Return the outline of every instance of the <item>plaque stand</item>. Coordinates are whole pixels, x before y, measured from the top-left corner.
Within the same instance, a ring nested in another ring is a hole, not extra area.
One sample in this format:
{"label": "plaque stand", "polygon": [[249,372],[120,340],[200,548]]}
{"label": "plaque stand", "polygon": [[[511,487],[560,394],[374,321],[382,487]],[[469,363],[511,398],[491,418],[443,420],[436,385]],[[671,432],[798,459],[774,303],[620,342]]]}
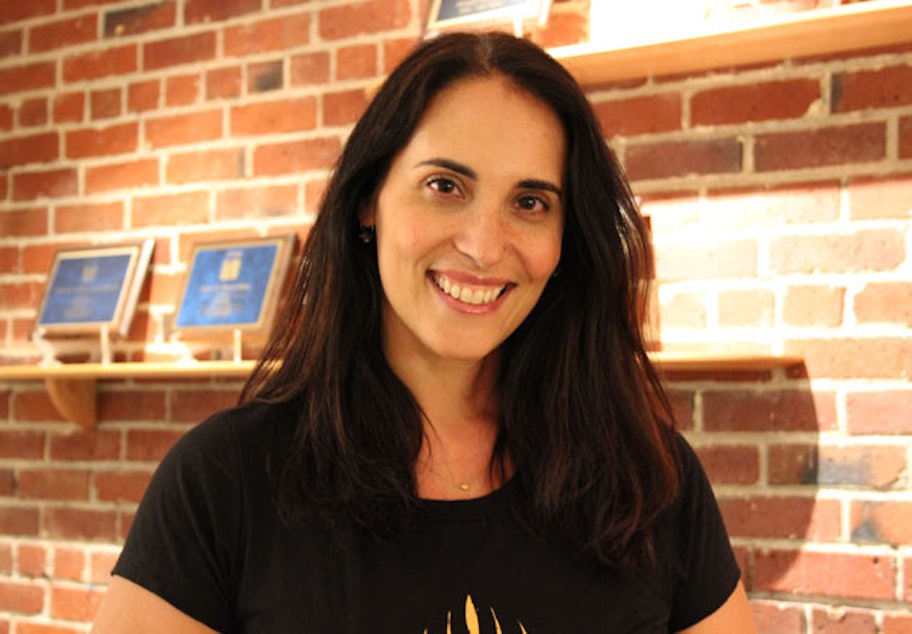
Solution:
{"label": "plaque stand", "polygon": [[62,365],[61,361],[57,359],[55,349],[51,342],[45,339],[46,330],[43,328],[37,328],[34,332],[32,339],[35,344],[39,349],[42,356],[39,365],[43,367],[52,367]]}
{"label": "plaque stand", "polygon": [[101,363],[108,366],[111,362],[111,351],[109,325],[105,324],[102,325],[99,333],[101,357]]}
{"label": "plaque stand", "polygon": [[240,328],[233,328],[232,362],[239,363],[242,361],[242,332]]}

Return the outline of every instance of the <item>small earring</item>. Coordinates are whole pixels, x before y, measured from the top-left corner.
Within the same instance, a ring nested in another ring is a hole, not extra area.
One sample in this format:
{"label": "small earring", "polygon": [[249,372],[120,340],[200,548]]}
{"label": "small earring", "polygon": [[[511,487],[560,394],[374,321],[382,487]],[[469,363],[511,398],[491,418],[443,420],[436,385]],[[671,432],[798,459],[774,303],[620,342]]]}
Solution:
{"label": "small earring", "polygon": [[358,236],[362,243],[366,244],[370,244],[374,241],[375,235],[375,226],[371,225],[367,226],[361,225],[358,232]]}

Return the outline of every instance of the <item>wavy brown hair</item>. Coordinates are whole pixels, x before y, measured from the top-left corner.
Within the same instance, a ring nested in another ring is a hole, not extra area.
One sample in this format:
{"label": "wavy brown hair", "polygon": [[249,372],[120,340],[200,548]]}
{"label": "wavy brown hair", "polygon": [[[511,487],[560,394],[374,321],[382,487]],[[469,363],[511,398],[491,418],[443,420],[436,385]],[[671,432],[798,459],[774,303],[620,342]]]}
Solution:
{"label": "wavy brown hair", "polygon": [[626,565],[650,549],[651,526],[676,495],[678,479],[669,429],[670,410],[663,388],[647,355],[641,325],[650,248],[646,229],[617,161],[607,147],[597,121],[582,90],[563,67],[531,42],[500,33],[444,35],[418,46],[386,80],[354,128],[331,177],[318,216],[308,236],[296,278],[263,355],[241,395],[242,402],[285,403],[297,426],[280,484],[284,505],[313,508],[329,519],[342,514],[364,526],[379,529],[404,525],[418,502],[413,469],[423,437],[421,412],[411,393],[386,364],[381,345],[381,307],[383,299],[375,249],[358,241],[359,214],[374,201],[395,155],[406,145],[434,95],[460,78],[503,76],[551,107],[561,120],[568,143],[562,188],[565,226],[558,276],[550,280],[534,310],[504,344],[499,388],[502,404],[502,425],[494,460],[500,466],[507,455],[515,466],[523,516],[544,537],[569,542],[607,565]]}

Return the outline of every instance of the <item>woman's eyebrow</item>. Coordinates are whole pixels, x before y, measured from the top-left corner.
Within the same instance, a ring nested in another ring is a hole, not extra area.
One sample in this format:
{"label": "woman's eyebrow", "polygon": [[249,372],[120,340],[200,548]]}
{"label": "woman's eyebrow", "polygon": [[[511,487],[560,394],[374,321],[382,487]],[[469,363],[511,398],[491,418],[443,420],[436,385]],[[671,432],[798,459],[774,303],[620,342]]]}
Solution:
{"label": "woman's eyebrow", "polygon": [[474,180],[477,180],[477,173],[469,167],[448,159],[442,158],[433,158],[427,160],[421,161],[415,165],[415,167],[426,166],[435,166],[444,168],[465,176]]}
{"label": "woman's eyebrow", "polygon": [[[430,166],[442,167],[477,181],[477,175],[475,171],[469,167],[449,159],[441,158],[432,158],[417,163],[414,167]],[[518,187],[526,189],[535,189],[552,192],[558,196],[562,194],[560,187],[546,180],[534,179],[525,179],[517,182]]]}

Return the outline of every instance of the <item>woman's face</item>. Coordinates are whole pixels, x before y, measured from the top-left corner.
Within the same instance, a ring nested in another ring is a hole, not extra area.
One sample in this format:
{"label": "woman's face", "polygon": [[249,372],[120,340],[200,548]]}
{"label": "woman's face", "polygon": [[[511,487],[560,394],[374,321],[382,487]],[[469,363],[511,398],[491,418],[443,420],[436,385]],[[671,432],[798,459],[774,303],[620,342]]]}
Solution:
{"label": "woman's face", "polygon": [[561,192],[566,146],[563,129],[557,116],[546,104],[502,78],[469,78],[455,82],[434,97],[410,140],[394,160],[373,207],[361,220],[376,227],[378,266],[385,297],[383,312],[384,349],[391,362],[419,355],[429,359],[480,360],[499,347],[531,312],[559,261],[564,221]]}

